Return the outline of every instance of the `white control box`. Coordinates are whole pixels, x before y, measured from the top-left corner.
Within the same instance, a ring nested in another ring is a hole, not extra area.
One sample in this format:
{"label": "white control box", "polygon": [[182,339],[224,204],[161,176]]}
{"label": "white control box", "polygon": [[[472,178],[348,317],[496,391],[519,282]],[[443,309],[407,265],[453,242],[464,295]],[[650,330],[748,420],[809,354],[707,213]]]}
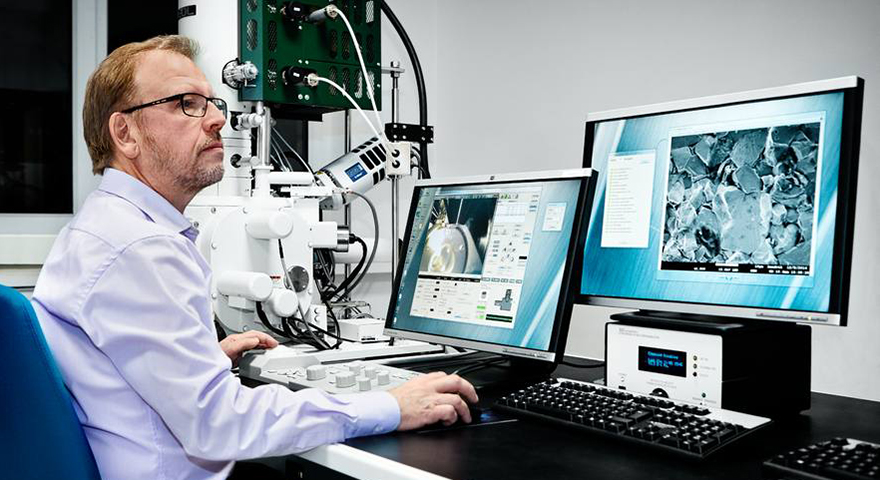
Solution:
{"label": "white control box", "polygon": [[[403,141],[389,144],[393,151],[386,157],[385,167],[387,175],[406,176],[411,175],[411,143]],[[397,153],[396,157],[393,152]]]}
{"label": "white control box", "polygon": [[636,393],[648,394],[697,405],[716,408],[722,408],[723,362],[723,339],[719,335],[610,323],[606,327],[606,383],[609,387],[623,389]]}
{"label": "white control box", "polygon": [[388,338],[383,336],[385,321],[380,319],[370,318],[354,318],[352,319],[339,319],[340,336],[347,341],[364,342],[378,341]]}

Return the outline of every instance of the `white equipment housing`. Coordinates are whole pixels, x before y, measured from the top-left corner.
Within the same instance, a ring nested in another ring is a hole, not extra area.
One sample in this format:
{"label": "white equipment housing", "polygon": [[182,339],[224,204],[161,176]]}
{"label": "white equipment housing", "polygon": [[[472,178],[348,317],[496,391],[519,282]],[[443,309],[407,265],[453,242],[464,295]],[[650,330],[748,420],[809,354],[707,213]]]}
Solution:
{"label": "white equipment housing", "polygon": [[[238,112],[246,114],[257,129],[257,156],[251,156],[252,129],[235,130],[228,121],[221,131],[224,148],[224,176],[222,180],[199,193],[184,212],[200,231],[197,246],[214,271],[211,293],[216,318],[227,331],[267,330],[256,315],[256,302],[263,302],[263,309],[270,324],[282,331],[281,318],[304,315],[306,321],[326,330],[326,308],[319,302],[313,274],[313,248],[339,248],[339,230],[335,222],[320,222],[319,207],[322,201],[341,194],[334,186],[317,186],[311,173],[289,172],[271,172],[268,143],[271,136],[271,112],[259,102],[239,102],[237,91],[222,82],[223,68],[230,60],[238,57],[238,3],[234,0],[179,0],[179,7],[194,6],[196,14],[180,18],[179,33],[198,41],[201,48],[194,62],[205,73],[217,96],[226,100],[231,116]],[[290,198],[272,197],[270,188],[271,184],[290,185]],[[288,271],[283,269],[279,242],[282,247]],[[286,285],[286,275],[294,285]]]}

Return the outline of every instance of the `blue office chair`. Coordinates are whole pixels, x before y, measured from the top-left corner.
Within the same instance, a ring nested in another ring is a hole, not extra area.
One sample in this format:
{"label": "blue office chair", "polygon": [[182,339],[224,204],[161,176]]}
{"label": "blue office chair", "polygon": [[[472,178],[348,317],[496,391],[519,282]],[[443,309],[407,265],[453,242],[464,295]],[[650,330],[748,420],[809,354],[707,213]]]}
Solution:
{"label": "blue office chair", "polygon": [[13,289],[0,285],[0,338],[5,339],[2,343],[3,378],[0,382],[2,393],[0,397],[0,458],[5,458],[0,467],[0,477],[12,479],[63,479],[72,480],[101,479],[94,458],[72,404],[72,400],[48,347],[33,309],[27,298]]}

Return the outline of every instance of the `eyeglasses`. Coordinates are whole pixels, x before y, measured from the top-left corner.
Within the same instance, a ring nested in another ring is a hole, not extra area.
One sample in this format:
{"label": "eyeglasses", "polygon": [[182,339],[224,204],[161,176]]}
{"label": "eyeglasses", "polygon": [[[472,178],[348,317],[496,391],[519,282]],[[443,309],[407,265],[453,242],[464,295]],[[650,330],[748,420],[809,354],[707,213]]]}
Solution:
{"label": "eyeglasses", "polygon": [[152,106],[166,103],[179,101],[183,113],[188,116],[200,118],[205,116],[207,112],[208,101],[218,108],[225,118],[227,117],[227,104],[223,99],[214,97],[209,97],[196,93],[181,93],[151,102],[129,108],[120,112],[123,113],[131,113],[138,110]]}

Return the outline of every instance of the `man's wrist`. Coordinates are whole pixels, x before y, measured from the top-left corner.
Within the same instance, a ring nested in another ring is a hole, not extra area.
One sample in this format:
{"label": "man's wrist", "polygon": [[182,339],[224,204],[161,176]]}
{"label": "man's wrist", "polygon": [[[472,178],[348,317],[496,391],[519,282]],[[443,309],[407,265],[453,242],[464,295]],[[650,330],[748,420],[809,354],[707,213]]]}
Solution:
{"label": "man's wrist", "polygon": [[349,438],[367,435],[383,434],[396,430],[400,424],[401,414],[399,404],[393,395],[384,391],[368,392],[343,396],[355,407],[356,416],[353,427],[347,436]]}

